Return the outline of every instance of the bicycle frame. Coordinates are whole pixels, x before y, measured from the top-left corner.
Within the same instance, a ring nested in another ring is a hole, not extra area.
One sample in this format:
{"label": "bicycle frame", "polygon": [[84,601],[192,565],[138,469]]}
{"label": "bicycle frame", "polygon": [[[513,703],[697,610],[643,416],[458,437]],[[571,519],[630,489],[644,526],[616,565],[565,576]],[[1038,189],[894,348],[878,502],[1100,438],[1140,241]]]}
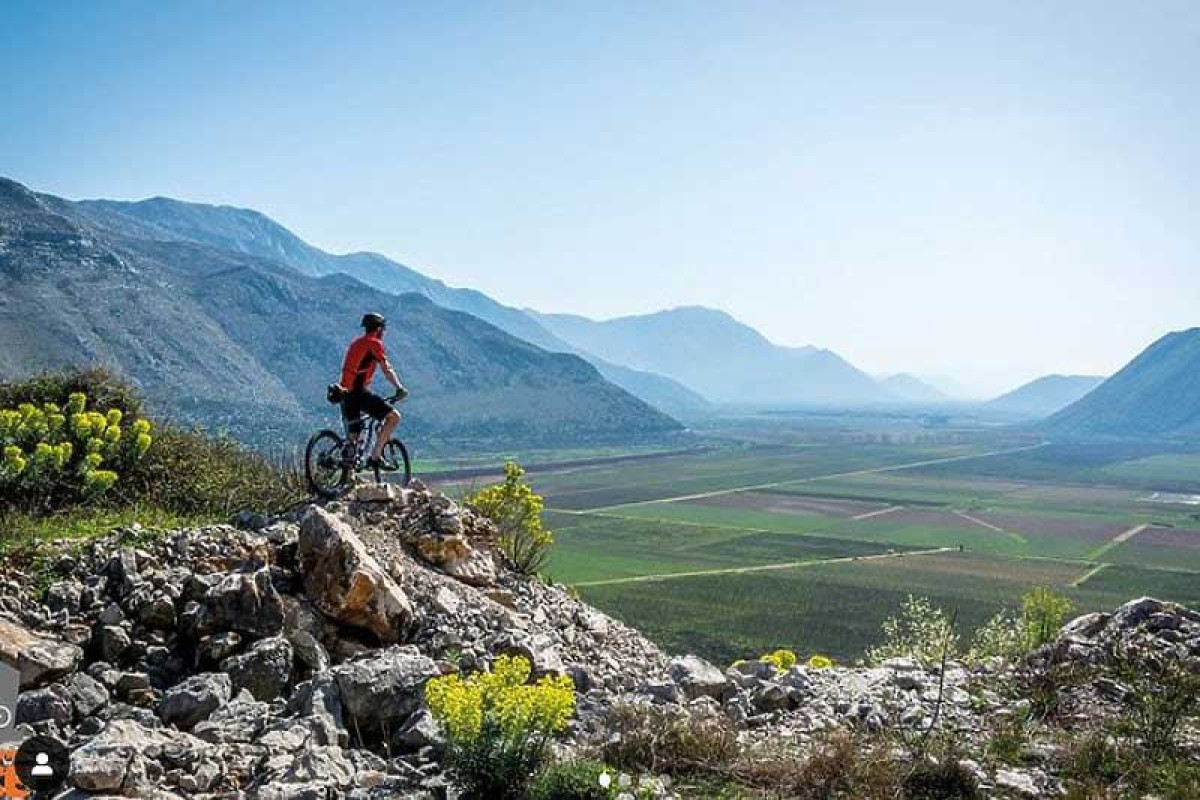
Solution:
{"label": "bicycle frame", "polygon": [[343,428],[345,435],[345,442],[354,446],[353,456],[356,468],[364,463],[366,455],[371,452],[382,428],[382,422],[364,414],[360,416],[361,428],[356,437],[352,431],[353,423],[343,419]]}

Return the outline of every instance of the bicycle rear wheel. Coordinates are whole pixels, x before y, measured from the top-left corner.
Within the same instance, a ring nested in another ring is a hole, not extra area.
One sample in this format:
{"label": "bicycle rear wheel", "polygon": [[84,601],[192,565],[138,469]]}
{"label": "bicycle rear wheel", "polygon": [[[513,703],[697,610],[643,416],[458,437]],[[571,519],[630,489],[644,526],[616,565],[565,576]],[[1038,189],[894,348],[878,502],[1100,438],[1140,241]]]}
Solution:
{"label": "bicycle rear wheel", "polygon": [[311,437],[306,448],[305,461],[305,474],[309,489],[313,494],[327,498],[337,497],[344,489],[350,476],[350,470],[343,457],[344,444],[342,438],[333,431],[327,429],[318,432]]}
{"label": "bicycle rear wheel", "polygon": [[385,445],[382,452],[382,458],[383,464],[380,470],[387,473],[395,473],[400,475],[400,485],[407,486],[411,479],[411,462],[406,446],[398,439],[392,438]]}

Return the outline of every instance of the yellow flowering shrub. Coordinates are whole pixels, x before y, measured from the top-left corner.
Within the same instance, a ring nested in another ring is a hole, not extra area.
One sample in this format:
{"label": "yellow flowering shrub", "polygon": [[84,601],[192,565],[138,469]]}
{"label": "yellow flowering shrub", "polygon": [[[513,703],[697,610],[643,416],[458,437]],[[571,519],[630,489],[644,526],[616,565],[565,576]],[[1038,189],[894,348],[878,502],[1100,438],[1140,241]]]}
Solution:
{"label": "yellow flowering shrub", "polygon": [[531,665],[524,657],[499,656],[490,672],[478,672],[465,677],[455,674],[433,679],[426,685],[425,698],[431,712],[446,731],[448,746],[446,763],[449,774],[462,791],[464,800],[490,798],[498,800],[521,797],[532,776],[547,757],[550,737],[566,728],[575,708],[574,687],[569,677],[543,677],[530,684]]}
{"label": "yellow flowering shrub", "polygon": [[524,479],[525,471],[513,460],[505,463],[505,479],[502,483],[484,488],[468,496],[464,503],[474,511],[491,519],[497,526],[499,533],[498,546],[518,570],[525,574],[536,574],[545,565],[554,543],[553,533],[543,528],[542,515],[544,508],[543,498],[535,493]]}
{"label": "yellow flowering shrub", "polygon": [[823,669],[833,667],[834,663],[832,659],[824,655],[814,654],[808,660],[807,664],[810,668],[817,669]]}
{"label": "yellow flowering shrub", "polygon": [[131,465],[145,455],[152,442],[150,422],[142,419],[135,420],[127,429],[122,427],[124,415],[120,409],[88,410],[88,397],[83,392],[72,392],[64,404],[21,402],[13,408],[0,409],[0,485],[6,505],[27,508],[51,507],[62,501],[87,501],[103,495],[118,482],[121,470]]}
{"label": "yellow flowering shrub", "polygon": [[797,656],[793,651],[785,649],[779,649],[763,655],[760,660],[770,662],[780,671],[786,671],[797,663]]}

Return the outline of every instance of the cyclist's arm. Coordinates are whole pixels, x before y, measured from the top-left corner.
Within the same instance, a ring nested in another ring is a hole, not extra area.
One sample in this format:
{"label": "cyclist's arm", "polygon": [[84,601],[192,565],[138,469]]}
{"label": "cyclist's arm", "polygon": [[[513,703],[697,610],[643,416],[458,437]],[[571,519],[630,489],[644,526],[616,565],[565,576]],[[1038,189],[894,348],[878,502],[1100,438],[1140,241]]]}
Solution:
{"label": "cyclist's arm", "polygon": [[398,375],[390,363],[385,359],[381,364],[381,369],[386,379],[391,383],[398,393],[405,392],[406,390],[399,378]]}

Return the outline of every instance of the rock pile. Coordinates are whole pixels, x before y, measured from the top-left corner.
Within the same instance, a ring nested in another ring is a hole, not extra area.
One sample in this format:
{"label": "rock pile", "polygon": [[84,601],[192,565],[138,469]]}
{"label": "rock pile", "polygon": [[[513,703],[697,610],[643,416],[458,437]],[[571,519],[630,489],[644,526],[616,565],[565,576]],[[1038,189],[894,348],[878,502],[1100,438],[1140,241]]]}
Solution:
{"label": "rock pile", "polygon": [[107,795],[289,798],[319,797],[429,797],[438,790],[441,734],[422,704],[422,688],[429,678],[460,668],[483,667],[501,653],[525,653],[540,673],[570,674],[581,692],[580,710],[603,707],[613,693],[633,689],[648,674],[664,670],[666,658],[641,635],[554,588],[515,574],[498,561],[492,524],[418,484],[410,490],[363,486],[349,501],[317,507],[253,531],[221,526],[178,530],[159,538],[133,527],[82,547],[49,546],[50,559],[22,571],[10,563],[0,578],[0,658],[20,669],[22,689],[15,717],[24,732],[58,737],[72,749],[70,782],[79,790]]}

